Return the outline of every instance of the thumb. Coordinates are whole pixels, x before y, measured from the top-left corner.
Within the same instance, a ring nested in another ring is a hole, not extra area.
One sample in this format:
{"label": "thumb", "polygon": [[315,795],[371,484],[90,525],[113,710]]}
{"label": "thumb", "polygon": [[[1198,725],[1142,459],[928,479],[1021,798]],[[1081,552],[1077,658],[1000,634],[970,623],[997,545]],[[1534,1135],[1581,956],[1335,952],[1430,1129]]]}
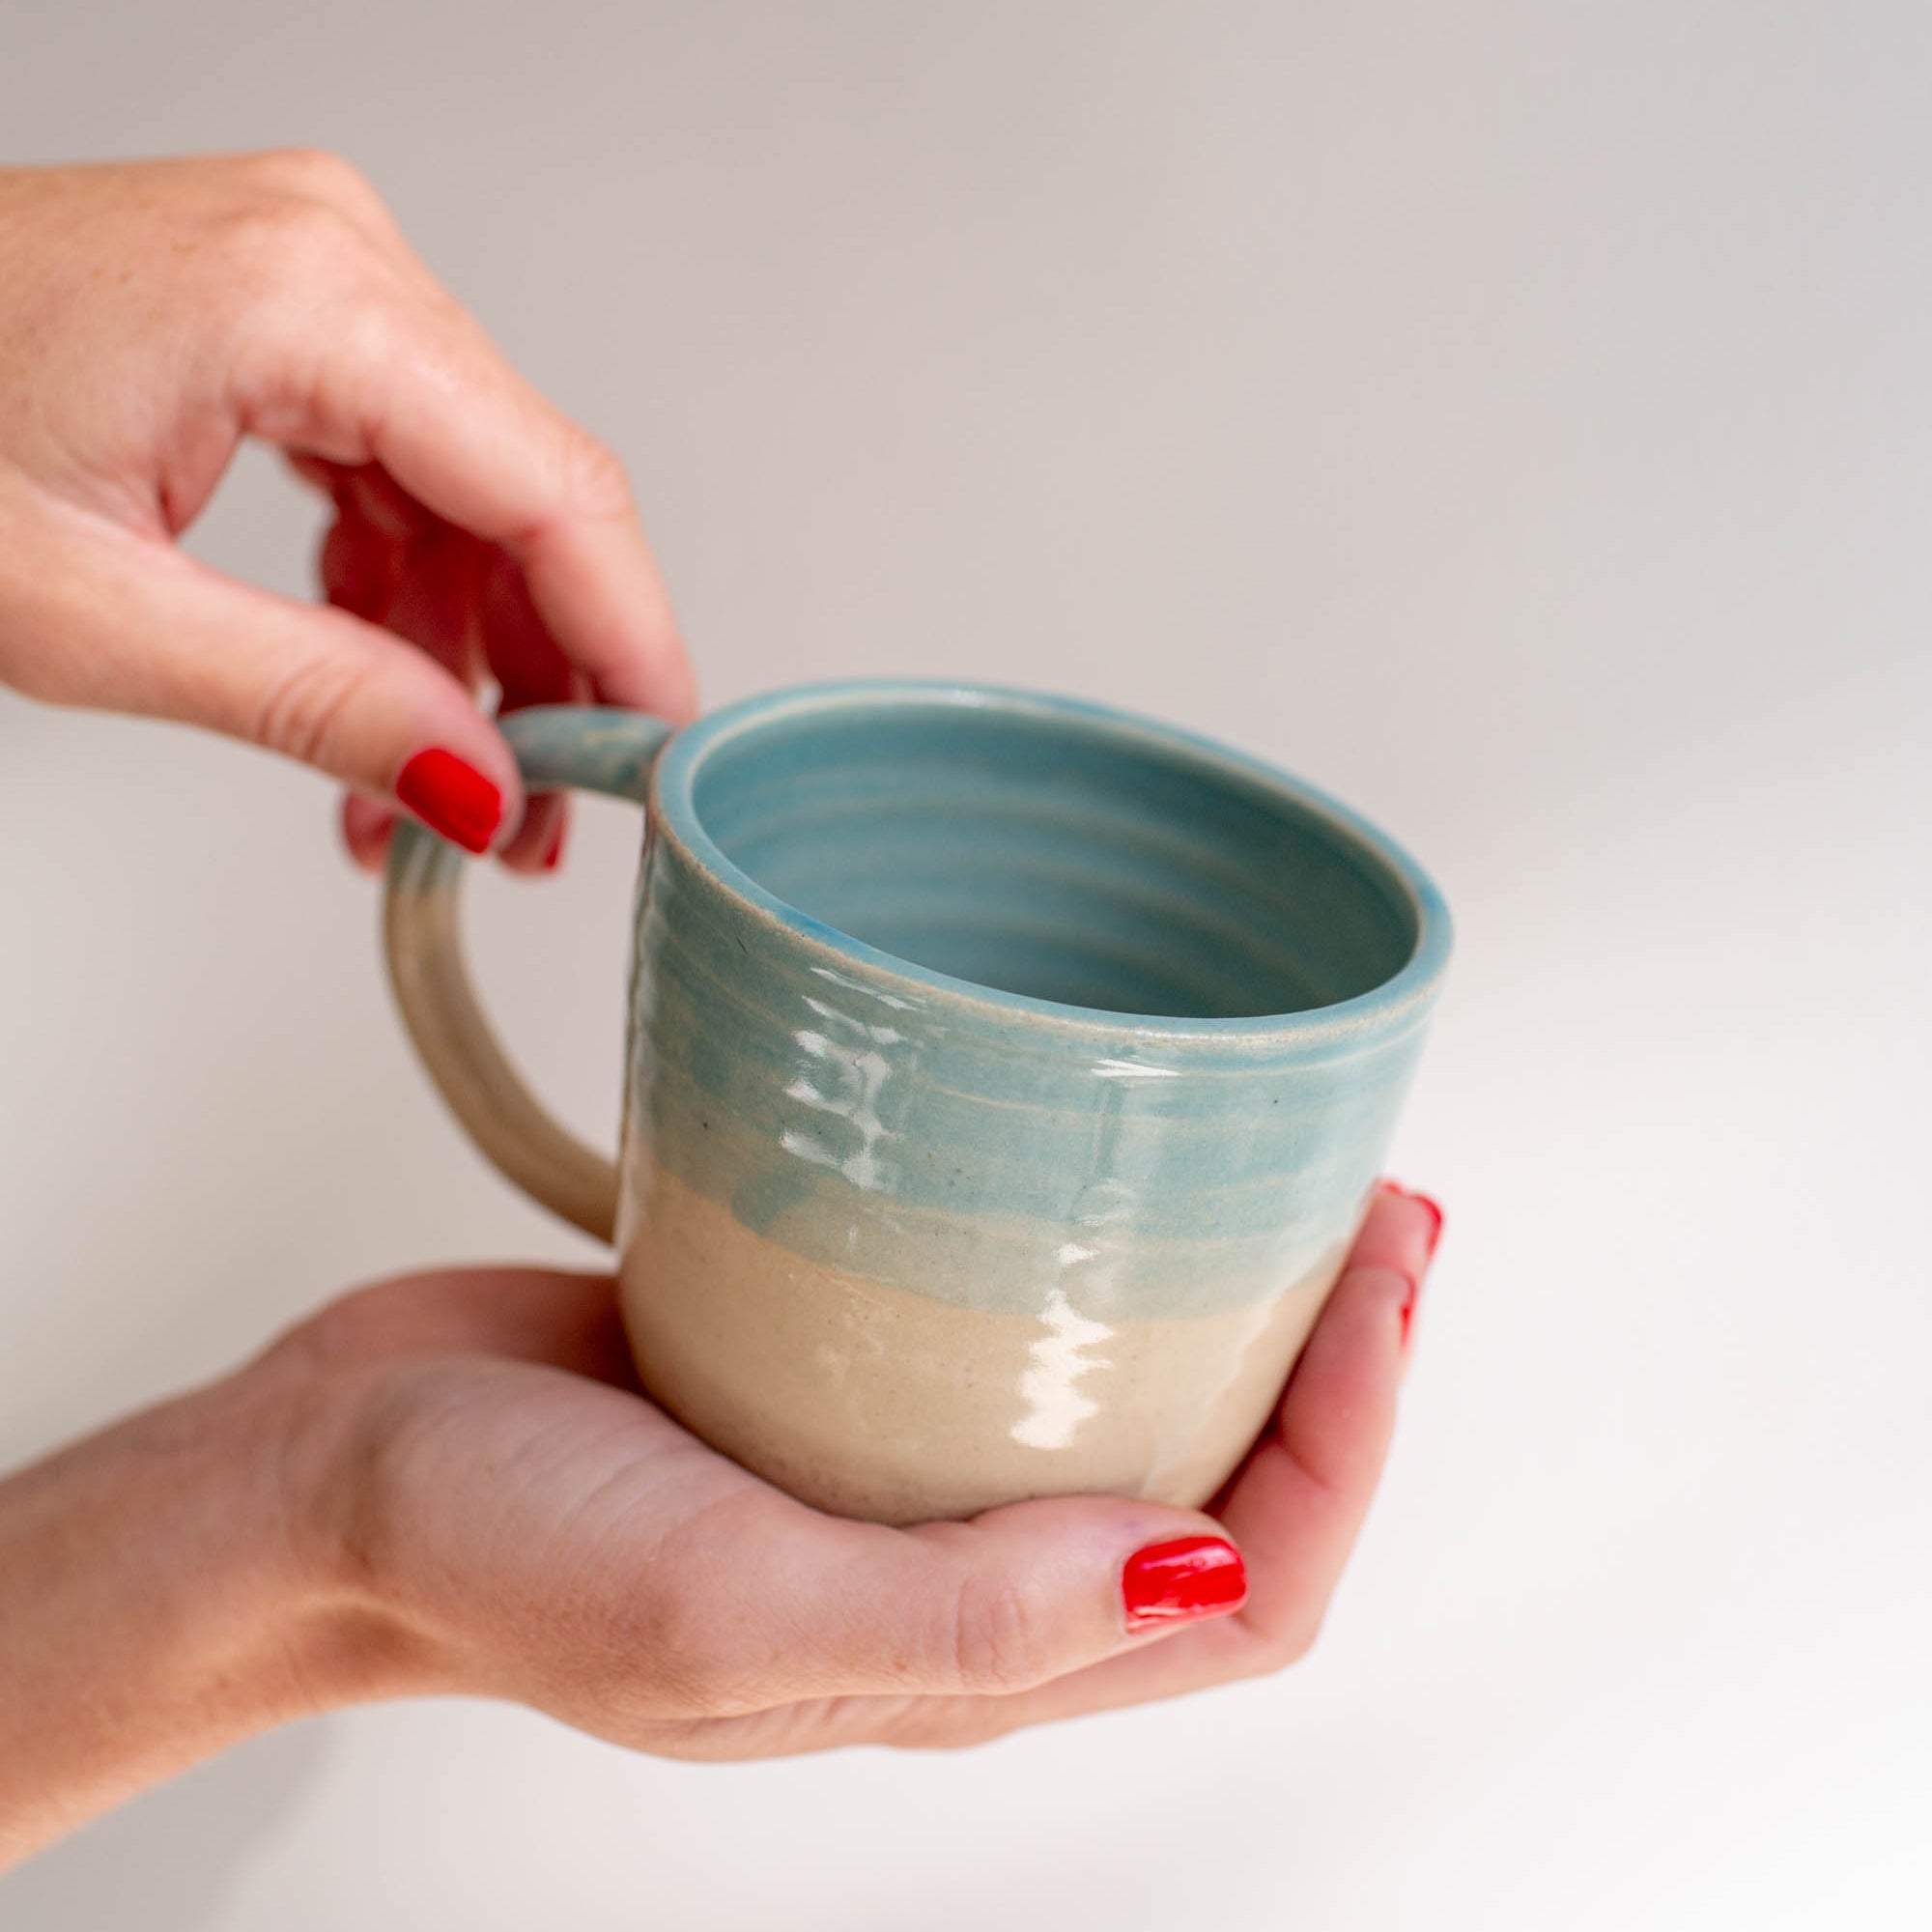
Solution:
{"label": "thumb", "polygon": [[1219,1524],[1205,1516],[1150,1503],[1092,1496],[1043,1499],[1007,1506],[965,1522],[931,1523],[904,1532],[845,1525],[853,1540],[810,1585],[795,1577],[791,1603],[808,1606],[796,1657],[810,1658],[822,1693],[993,1694],[1037,1686],[1092,1664],[1179,1625],[1239,1609],[1247,1588],[1242,1560]]}
{"label": "thumb", "polygon": [[523,793],[513,755],[464,687],[435,661],[388,632],[335,609],[304,605],[226,577],[173,549],[112,528],[84,539],[63,532],[75,551],[42,578],[51,596],[10,643],[8,676],[33,696],[192,724],[291,756],[363,791],[393,800],[445,837],[476,853],[501,843],[522,822]]}

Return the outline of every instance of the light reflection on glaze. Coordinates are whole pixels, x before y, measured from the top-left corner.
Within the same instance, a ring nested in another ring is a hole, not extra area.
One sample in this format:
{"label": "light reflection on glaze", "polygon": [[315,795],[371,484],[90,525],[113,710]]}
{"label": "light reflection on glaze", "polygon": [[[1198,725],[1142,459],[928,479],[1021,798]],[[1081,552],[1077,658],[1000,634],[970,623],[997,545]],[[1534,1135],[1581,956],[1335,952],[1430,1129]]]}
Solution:
{"label": "light reflection on glaze", "polygon": [[1017,1395],[1027,1410],[1009,1432],[1015,1442],[1035,1449],[1053,1450],[1070,1447],[1082,1422],[1099,1413],[1098,1405],[1083,1396],[1074,1384],[1100,1364],[1088,1352],[1114,1338],[1115,1328],[1077,1314],[1059,1287],[1049,1290],[1039,1320],[1047,1332],[1030,1345],[1028,1364],[1018,1379]]}
{"label": "light reflection on glaze", "polygon": [[785,1096],[842,1123],[859,1137],[857,1151],[841,1156],[819,1136],[791,1126],[781,1131],[780,1144],[787,1151],[813,1164],[835,1170],[858,1189],[890,1193],[895,1182],[896,1167],[880,1156],[879,1146],[889,1132],[878,1111],[879,1096],[894,1069],[886,1049],[902,1043],[905,1035],[894,1027],[865,1023],[813,997],[803,1002],[821,1024],[798,1029],[790,1036],[801,1056],[800,1069],[783,1089]]}
{"label": "light reflection on glaze", "polygon": [[809,969],[814,976],[896,1010],[907,1011],[920,1011],[923,1003],[898,995],[871,985],[827,966],[815,965]]}

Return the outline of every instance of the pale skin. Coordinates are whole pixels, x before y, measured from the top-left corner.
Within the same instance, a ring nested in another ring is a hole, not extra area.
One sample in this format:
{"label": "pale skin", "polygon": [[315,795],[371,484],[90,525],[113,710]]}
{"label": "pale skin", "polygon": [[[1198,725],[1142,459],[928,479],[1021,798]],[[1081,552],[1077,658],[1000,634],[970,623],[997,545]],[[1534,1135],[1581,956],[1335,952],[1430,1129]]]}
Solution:
{"label": "pale skin", "polygon": [[[344,820],[353,853],[366,865],[381,859],[399,775],[419,752],[445,751],[483,777],[505,801],[488,842],[522,870],[541,867],[560,829],[554,802],[526,823],[514,759],[471,693],[489,675],[510,705],[589,698],[684,720],[696,710],[696,685],[618,460],[525,384],[413,255],[367,182],[332,156],[294,152],[127,166],[0,171],[0,680],[38,698],[173,718],[299,758],[352,787]],[[249,435],[280,446],[335,505],[320,564],[329,609],[283,599],[199,566],[173,543],[206,505],[241,440]]]}
{"label": "pale skin", "polygon": [[[647,1400],[633,1378],[608,1277],[477,1267],[390,1281],[340,1298],[228,1378],[138,1415],[0,1482],[0,1865],[21,1858],[141,1787],[276,1722],[370,1699],[448,1692],[517,1699],[624,1746],[683,1758],[750,1758],[862,1744],[946,1747],[1283,1668],[1313,1641],[1379,1477],[1440,1214],[1424,1199],[1384,1184],[1268,1429],[1208,1512],[1097,1496],[1025,1501],[965,1522],[892,1529],[819,1515],[709,1451]],[[471,694],[486,669],[511,703],[578,695],[683,717],[696,701],[680,643],[616,463],[521,383],[409,252],[371,188],[337,160],[303,153],[108,169],[0,172],[0,678],[38,697],[175,718],[266,744],[348,783],[351,851],[376,860],[396,811],[395,777],[423,749],[447,749],[498,786],[508,806],[490,842],[516,868],[536,869],[556,852],[556,807],[524,816],[509,753]],[[308,609],[220,579],[174,549],[244,434],[279,441],[336,506],[323,568],[333,609]],[[1140,1552],[1187,1537],[1220,1538],[1245,1560],[1246,1594],[1137,1626],[1122,1592]]]}

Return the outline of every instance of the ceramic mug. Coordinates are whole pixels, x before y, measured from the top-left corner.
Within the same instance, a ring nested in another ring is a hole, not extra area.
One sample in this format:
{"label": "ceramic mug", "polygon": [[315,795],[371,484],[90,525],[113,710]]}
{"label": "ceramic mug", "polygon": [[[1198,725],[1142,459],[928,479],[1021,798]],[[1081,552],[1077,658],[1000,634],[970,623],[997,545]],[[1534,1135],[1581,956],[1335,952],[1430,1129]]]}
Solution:
{"label": "ceramic mug", "polygon": [[619,1161],[614,1165],[557,1127],[508,1066],[476,1004],[457,944],[458,850],[412,824],[399,828],[387,874],[386,951],[403,1014],[433,1078],[486,1155],[537,1200],[617,1249],[625,1322],[649,1394],[707,1442],[811,1504],[888,1522],[962,1516],[1022,1496],[1101,1491],[1196,1506],[1214,1494],[1263,1426],[1365,1212],[1450,951],[1448,918],[1436,891],[1401,849],[1338,804],[1263,763],[1181,732],[1086,702],[980,687],[879,681],[784,691],[733,704],[677,732],[638,714],[570,708],[523,710],[502,723],[532,788],[585,787],[644,806]]}

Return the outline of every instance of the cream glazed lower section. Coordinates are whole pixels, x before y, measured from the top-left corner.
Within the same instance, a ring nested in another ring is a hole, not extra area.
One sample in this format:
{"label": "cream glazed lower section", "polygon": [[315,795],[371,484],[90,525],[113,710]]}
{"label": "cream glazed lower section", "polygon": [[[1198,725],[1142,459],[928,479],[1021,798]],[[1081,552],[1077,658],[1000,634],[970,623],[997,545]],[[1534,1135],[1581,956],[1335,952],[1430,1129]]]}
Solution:
{"label": "cream glazed lower section", "polygon": [[895,1523],[969,1516],[1001,1503],[1052,1493],[1109,1492],[1196,1507],[1212,1496],[1258,1435],[1339,1270],[1346,1243],[1274,1293],[1215,1314],[1108,1324],[1082,1314],[1053,1292],[1039,1316],[975,1310],[826,1266],[748,1229],[728,1210],[661,1168],[634,1176],[643,1207],[628,1236],[621,1270],[624,1316],[646,1389],[708,1443],[808,1503],[839,1515]]}

